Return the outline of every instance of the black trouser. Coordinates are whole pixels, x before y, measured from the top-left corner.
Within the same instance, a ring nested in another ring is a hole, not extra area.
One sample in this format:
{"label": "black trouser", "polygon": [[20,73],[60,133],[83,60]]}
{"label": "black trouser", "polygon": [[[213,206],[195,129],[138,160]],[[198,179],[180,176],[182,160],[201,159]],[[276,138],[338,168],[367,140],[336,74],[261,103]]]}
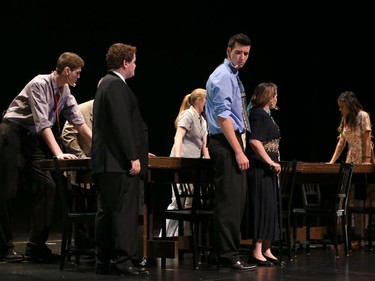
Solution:
{"label": "black trouser", "polygon": [[[222,263],[232,263],[239,260],[240,236],[240,231],[241,221],[244,209],[246,197],[247,183],[246,171],[240,171],[237,164],[233,150],[223,134],[210,136],[209,149],[210,157],[213,165],[215,188],[215,214],[214,221],[215,247]],[[241,136],[238,133],[237,138],[242,145]]]}
{"label": "black trouser", "polygon": [[39,166],[39,161],[46,158],[46,153],[50,154],[49,150],[41,136],[31,135],[26,129],[8,122],[2,121],[0,129],[0,153],[1,151],[0,169],[0,250],[4,250],[13,247],[11,224],[11,220],[8,205],[10,201],[17,191],[19,186],[22,184],[25,190],[31,194],[32,203],[31,218],[31,227],[29,241],[36,245],[44,245],[48,238],[52,224],[55,195],[56,186],[51,176],[50,172],[41,170]]}
{"label": "black trouser", "polygon": [[124,267],[133,266],[131,260],[136,254],[138,242],[138,218],[139,200],[140,180],[139,176],[131,176],[126,173],[104,173],[95,175],[95,182],[98,192],[98,204],[95,229],[96,241],[96,259],[98,265],[107,265],[111,262],[115,264],[118,269]]}

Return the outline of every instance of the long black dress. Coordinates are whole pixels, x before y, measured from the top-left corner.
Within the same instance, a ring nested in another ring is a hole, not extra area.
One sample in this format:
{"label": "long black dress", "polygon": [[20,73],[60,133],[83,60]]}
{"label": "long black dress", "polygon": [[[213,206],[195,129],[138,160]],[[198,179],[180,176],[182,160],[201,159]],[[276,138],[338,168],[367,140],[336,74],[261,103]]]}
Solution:
{"label": "long black dress", "polygon": [[[250,167],[247,171],[248,185],[247,200],[242,222],[241,233],[243,239],[248,239],[279,240],[279,226],[277,200],[278,192],[277,175],[264,160],[252,150],[248,141],[247,144],[246,153],[250,162]],[[262,108],[253,108],[250,112],[249,119],[251,127],[251,132],[248,139],[256,139],[263,143],[267,153],[273,161],[279,162],[279,146],[280,132],[278,127],[271,116]]]}

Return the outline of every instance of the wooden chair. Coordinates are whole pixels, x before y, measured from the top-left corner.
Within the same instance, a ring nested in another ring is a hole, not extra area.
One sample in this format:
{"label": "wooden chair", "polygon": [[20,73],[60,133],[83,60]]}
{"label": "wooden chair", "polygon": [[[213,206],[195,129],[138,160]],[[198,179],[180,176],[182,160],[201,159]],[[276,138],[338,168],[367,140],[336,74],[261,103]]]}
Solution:
{"label": "wooden chair", "polygon": [[[305,220],[306,218],[305,213],[305,209],[320,208],[321,204],[321,200],[320,185],[317,183],[305,183],[300,185],[300,192],[295,195],[301,195],[302,199],[302,205],[296,204],[293,207],[291,211],[291,215],[293,218],[293,239],[294,241],[293,246],[293,250],[295,257],[297,252],[297,229],[299,226],[302,227],[306,224]],[[320,222],[319,217],[316,217],[314,222],[310,218],[310,227],[305,230],[309,232],[306,236],[310,237],[310,232],[310,228],[313,224],[318,226]],[[302,241],[300,241],[300,248],[304,247]],[[311,239],[308,243],[312,243]],[[324,246],[326,244],[322,241]]]}
{"label": "wooden chair", "polygon": [[348,238],[347,215],[347,210],[348,200],[352,177],[354,163],[341,163],[338,174],[336,188],[331,200],[328,202],[327,206],[323,206],[318,198],[315,204],[312,204],[310,200],[315,192],[314,198],[319,195],[313,190],[313,186],[306,186],[303,189],[303,199],[305,203],[303,208],[293,209],[293,244],[296,245],[297,221],[301,216],[306,224],[306,243],[307,241],[306,250],[307,254],[310,254],[310,230],[311,222],[314,218],[322,221],[326,219],[327,226],[332,230],[332,238],[330,239],[334,245],[336,257],[339,257],[338,250],[338,233],[337,226],[340,222],[342,226],[342,232],[344,240],[344,246],[345,254],[348,255]]}
{"label": "wooden chair", "polygon": [[[94,256],[95,252],[94,245],[83,245],[86,243],[78,243],[78,226],[88,224],[94,225],[96,214],[96,208],[85,204],[92,204],[96,198],[96,192],[93,183],[91,173],[91,167],[81,160],[82,159],[68,161],[64,160],[64,164],[56,158],[54,158],[54,167],[56,175],[56,182],[58,193],[60,198],[62,215],[62,236],[61,245],[60,270],[64,270],[65,262],[66,260],[70,261],[71,256],[75,256],[76,265],[79,263],[79,257],[82,255]],[[77,197],[74,193],[75,192],[71,185],[69,173],[73,171],[76,173],[76,185],[80,187],[85,194],[85,195],[82,199],[82,196]],[[84,201],[80,201],[81,207],[78,208],[78,201],[83,199]]]}
{"label": "wooden chair", "polygon": [[295,177],[297,165],[297,160],[291,161],[280,161],[281,171],[279,175],[279,199],[280,225],[279,253],[279,259],[282,260],[282,256],[283,240],[287,246],[288,254],[288,259],[292,261],[292,255],[291,232],[290,234],[291,226],[291,212],[292,202],[294,191],[294,187]]}
{"label": "wooden chair", "polygon": [[[179,234],[181,237],[184,233],[184,222],[190,222],[192,234],[191,245],[193,256],[193,263],[194,269],[199,269],[200,250],[211,250],[210,239],[206,239],[206,235],[210,236],[212,233],[212,223],[214,212],[213,208],[214,192],[214,187],[211,170],[203,167],[196,167],[193,169],[188,169],[180,170],[176,176],[179,180],[175,183],[172,183],[178,206],[178,209],[172,210],[165,210],[160,213],[161,225],[161,239],[168,239],[166,236],[166,221],[167,219],[179,221]],[[191,207],[186,208],[180,203],[188,198],[192,198],[192,202]],[[162,266],[164,269],[166,262],[166,258],[162,256]],[[186,181],[184,179],[190,179],[194,178],[194,182]]]}

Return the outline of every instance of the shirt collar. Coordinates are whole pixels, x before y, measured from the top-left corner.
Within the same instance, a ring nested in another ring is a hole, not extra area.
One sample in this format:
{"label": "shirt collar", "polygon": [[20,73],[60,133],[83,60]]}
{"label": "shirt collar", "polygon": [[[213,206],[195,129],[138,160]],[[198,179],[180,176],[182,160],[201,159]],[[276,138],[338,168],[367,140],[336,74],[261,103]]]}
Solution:
{"label": "shirt collar", "polygon": [[232,71],[235,75],[236,74],[238,73],[238,69],[234,67],[230,60],[226,58],[224,60],[224,64],[228,66]]}

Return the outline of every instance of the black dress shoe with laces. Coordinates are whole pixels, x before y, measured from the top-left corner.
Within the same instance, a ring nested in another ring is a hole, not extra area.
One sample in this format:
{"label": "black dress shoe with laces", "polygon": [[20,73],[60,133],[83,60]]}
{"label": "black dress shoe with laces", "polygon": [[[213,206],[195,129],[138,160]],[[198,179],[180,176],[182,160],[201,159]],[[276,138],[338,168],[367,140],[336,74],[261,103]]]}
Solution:
{"label": "black dress shoe with laces", "polygon": [[155,258],[151,257],[143,257],[140,259],[133,259],[133,264],[137,265],[138,268],[138,266],[141,267],[147,267],[155,264],[156,263]]}
{"label": "black dress shoe with laces", "polygon": [[125,267],[120,269],[114,266],[112,269],[112,273],[115,275],[123,276],[130,275],[149,275],[149,271],[146,268],[142,267],[138,268],[138,267],[131,266]]}
{"label": "black dress shoe with laces", "polygon": [[225,267],[231,269],[229,270],[238,271],[248,271],[253,270],[258,266],[255,264],[246,264],[246,263],[241,261],[237,261],[232,264],[222,265]]}
{"label": "black dress shoe with laces", "polygon": [[7,250],[0,255],[0,261],[7,262],[20,262],[24,260],[25,259],[23,255],[16,252],[14,248],[11,248]]}
{"label": "black dress shoe with laces", "polygon": [[27,243],[26,245],[25,256],[27,261],[36,262],[51,262],[59,259],[59,255],[55,254],[52,253],[51,249],[50,249],[44,244],[40,245],[36,245],[31,243]]}

